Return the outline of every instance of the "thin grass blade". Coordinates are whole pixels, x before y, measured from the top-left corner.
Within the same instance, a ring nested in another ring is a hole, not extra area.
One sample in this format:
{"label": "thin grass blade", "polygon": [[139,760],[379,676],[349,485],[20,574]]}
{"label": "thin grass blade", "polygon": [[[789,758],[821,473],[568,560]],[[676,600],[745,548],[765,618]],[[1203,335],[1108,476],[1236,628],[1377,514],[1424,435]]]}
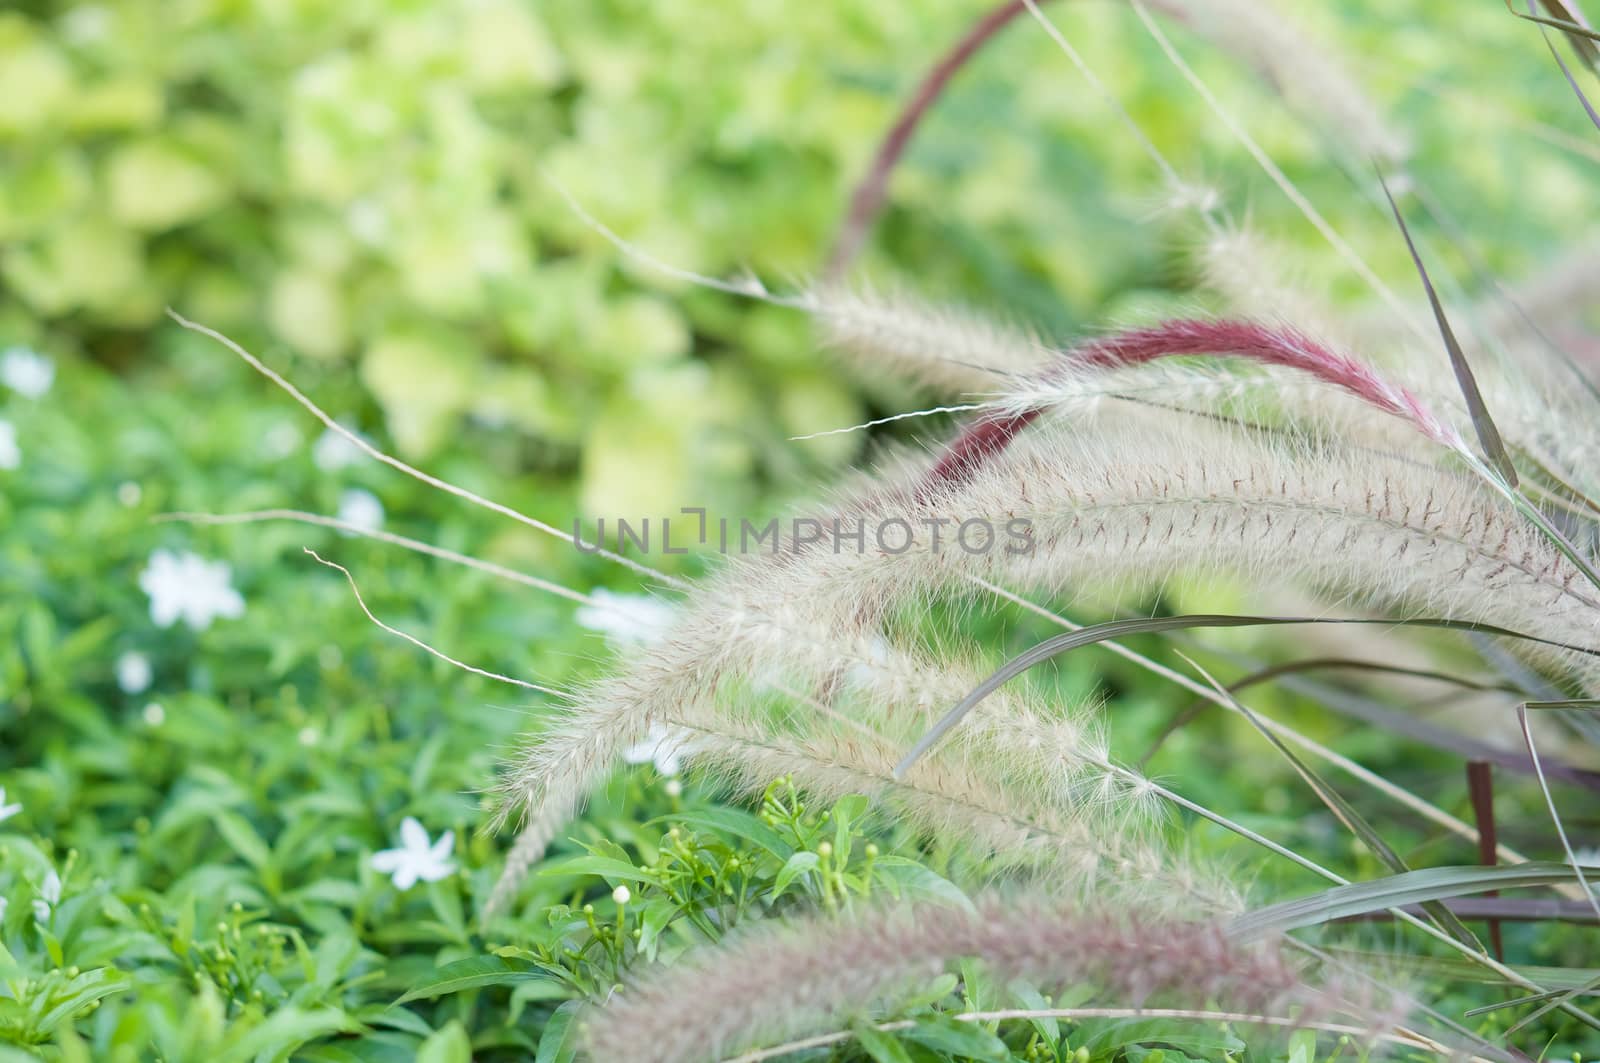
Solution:
{"label": "thin grass blade", "polygon": [[1567,65],[1556,50],[1546,34],[1545,41],[1554,59],[1597,130],[1600,130],[1600,115],[1584,93]]}
{"label": "thin grass blade", "polygon": [[1188,614],[1171,617],[1131,618],[1084,627],[1043,641],[998,668],[929,729],[895,768],[895,777],[903,780],[905,773],[982,700],[1013,678],[1050,659],[1082,647],[1128,635],[1190,629],[1308,624],[1412,626],[1493,634],[1600,657],[1600,651],[1492,626],[1440,618],[1379,619],[1375,618],[1335,618],[1213,614]]}
{"label": "thin grass blade", "polygon": [[1380,171],[1379,180],[1421,279],[1479,441],[1489,461],[1512,488],[1518,484],[1517,475],[1497,428],[1489,414],[1472,371],[1455,335],[1408,227],[1387,183]]}
{"label": "thin grass blade", "polygon": [[[1349,830],[1382,862],[1392,871],[1398,874],[1409,872],[1411,868],[1398,853],[1389,846],[1365,818],[1330,785],[1290,750],[1285,743],[1261,723],[1260,719],[1201,667],[1190,659],[1191,665],[1256,729],[1293,768],[1343,825]],[[1420,906],[1438,927],[1468,947],[1480,952],[1485,951],[1481,943],[1465,925],[1439,901],[1426,901]]]}
{"label": "thin grass blade", "polygon": [[[1561,30],[1572,43],[1575,50],[1593,67],[1600,67],[1600,49],[1595,42],[1600,42],[1600,34],[1570,18],[1555,18],[1539,15],[1531,10],[1526,13],[1517,10],[1509,0],[1504,0],[1509,12],[1516,18]],[[1552,0],[1546,0],[1548,8]]]}
{"label": "thin grass blade", "polygon": [[[1245,938],[1275,934],[1376,911],[1496,890],[1563,884],[1577,880],[1573,866],[1556,862],[1531,862],[1517,865],[1440,867],[1417,870],[1387,878],[1333,887],[1311,896],[1273,905],[1240,916],[1229,926],[1230,933]],[[1600,866],[1589,869],[1600,874]]]}

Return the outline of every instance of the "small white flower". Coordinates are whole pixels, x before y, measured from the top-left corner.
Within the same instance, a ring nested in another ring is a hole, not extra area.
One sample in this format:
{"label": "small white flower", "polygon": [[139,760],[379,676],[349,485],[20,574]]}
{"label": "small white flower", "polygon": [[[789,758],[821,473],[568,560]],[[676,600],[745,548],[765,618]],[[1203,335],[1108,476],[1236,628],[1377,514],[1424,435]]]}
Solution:
{"label": "small white flower", "polygon": [[103,7],[96,5],[73,8],[62,20],[62,28],[66,38],[76,44],[91,44],[102,40],[107,36],[111,23],[110,13]]}
{"label": "small white flower", "polygon": [[590,594],[592,602],[577,609],[576,620],[581,626],[604,634],[614,645],[625,646],[645,645],[657,640],[665,633],[674,617],[674,609],[665,602],[649,596],[617,593],[601,587]]}
{"label": "small white flower", "polygon": [[285,457],[292,453],[301,445],[302,439],[300,431],[294,424],[288,421],[279,421],[271,426],[262,437],[263,450],[269,458],[277,459]]}
{"label": "small white flower", "polygon": [[385,516],[384,508],[380,500],[370,491],[360,488],[350,488],[341,493],[337,514],[338,519],[363,530],[374,531],[382,526]]}
{"label": "small white flower", "polygon": [[652,724],[646,738],[623,752],[624,762],[631,764],[653,763],[660,775],[673,776],[680,772],[682,759],[689,751],[689,738],[684,732],[672,730],[660,724]]}
{"label": "small white flower", "polygon": [[612,897],[614,902],[620,906],[628,904],[631,898],[631,893],[626,885],[619,885],[613,890]]}
{"label": "small white flower", "polygon": [[346,212],[346,224],[354,236],[363,243],[370,245],[381,245],[389,234],[389,220],[387,212],[382,205],[371,200],[363,199],[352,203]]}
{"label": "small white flower", "polygon": [[320,737],[319,733],[315,727],[308,725],[298,730],[297,739],[301,745],[309,748],[317,745],[320,741]]}
{"label": "small white flower", "polygon": [[332,429],[326,429],[313,446],[313,460],[317,467],[327,472],[335,472],[363,459],[366,455],[358,445],[345,435]]}
{"label": "small white flower", "polygon": [[0,353],[0,382],[12,390],[30,399],[37,399],[47,393],[52,386],[55,374],[55,364],[49,357],[25,347],[13,346]]}
{"label": "small white flower", "polygon": [[148,657],[143,653],[136,651],[127,651],[119,656],[115,665],[116,679],[119,687],[124,693],[132,695],[141,693],[150,687],[153,677],[153,670]]}
{"label": "small white flower", "polygon": [[122,505],[129,508],[136,506],[142,500],[142,487],[135,481],[125,481],[117,487],[117,498]]}
{"label": "small white flower", "polygon": [[0,469],[14,470],[20,466],[22,454],[17,442],[15,429],[11,422],[0,418]]}
{"label": "small white flower", "polygon": [[164,722],[166,717],[163,705],[158,702],[152,702],[145,705],[141,713],[142,718],[149,727],[160,727]]}
{"label": "small white flower", "polygon": [[216,617],[236,618],[244,612],[244,600],[237,590],[231,587],[231,567],[225,562],[210,562],[192,553],[178,554],[159,548],[152,554],[148,567],[140,574],[139,584],[151,599],[151,618],[158,626],[168,627],[181,619],[196,631],[205,630]]}
{"label": "small white flower", "polygon": [[426,831],[416,819],[408,816],[402,822],[400,828],[401,848],[379,851],[372,856],[371,865],[378,872],[391,875],[394,887],[405,892],[419,881],[432,882],[445,878],[454,871],[455,865],[448,859],[453,847],[453,830],[446,830],[436,842],[431,842]]}
{"label": "small white flower", "polygon": [[61,897],[62,885],[59,875],[52,869],[47,875],[40,887],[39,896],[32,901],[33,916],[37,922],[45,922],[49,919],[53,906],[59,903]]}
{"label": "small white flower", "polygon": [[0,822],[3,822],[21,812],[23,806],[19,803],[6,804],[5,800],[6,796],[6,792],[4,788],[0,786]]}

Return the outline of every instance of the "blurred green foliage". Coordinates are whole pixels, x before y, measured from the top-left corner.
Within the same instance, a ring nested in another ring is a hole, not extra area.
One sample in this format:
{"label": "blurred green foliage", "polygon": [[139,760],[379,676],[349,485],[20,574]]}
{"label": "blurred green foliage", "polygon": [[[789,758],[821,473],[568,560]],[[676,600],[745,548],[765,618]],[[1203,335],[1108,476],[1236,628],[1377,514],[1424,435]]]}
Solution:
{"label": "blurred green foliage", "polygon": [[[397,448],[412,458],[436,454],[466,417],[521,432],[547,461],[581,479],[586,513],[657,513],[692,504],[747,504],[764,476],[801,484],[858,453],[854,435],[790,444],[785,437],[860,421],[864,398],[814,351],[801,316],[697,294],[626,261],[559,198],[557,181],[616,232],[674,266],[720,276],[751,268],[779,284],[809,275],[823,259],[847,192],[907,88],[980,6],[924,2],[850,5],[381,0],[123,0],[107,4],[28,1],[0,14],[0,317],[8,339],[121,364],[149,360],[165,304],[282,357],[355,365]],[[921,289],[999,306],[1056,332],[1173,306],[1185,284],[1186,221],[1158,210],[1158,187],[1136,142],[1038,34],[1024,24],[997,40],[931,117],[900,177],[884,246]],[[1513,153],[1433,151],[1435,138],[1499,137],[1533,108],[1513,92],[1488,109],[1443,87],[1463,62],[1416,13],[1337,20],[1311,11],[1313,29],[1423,63],[1433,85],[1368,65],[1369,74],[1417,131],[1420,165],[1449,192],[1511,201],[1547,220],[1582,207],[1581,192],[1536,141]],[[1067,5],[1060,14],[1128,107],[1191,179],[1213,181],[1236,206],[1266,223],[1291,217],[1131,20],[1114,6]],[[1366,160],[1338,159],[1228,57],[1201,46],[1196,57],[1272,153],[1369,255],[1404,268],[1385,219],[1340,182]],[[1537,83],[1536,51],[1469,52],[1480,80],[1517,90]],[[1437,5],[1463,43],[1524,29],[1453,5]],[[1495,230],[1490,259],[1519,266],[1548,233],[1531,219],[1526,241]]]}

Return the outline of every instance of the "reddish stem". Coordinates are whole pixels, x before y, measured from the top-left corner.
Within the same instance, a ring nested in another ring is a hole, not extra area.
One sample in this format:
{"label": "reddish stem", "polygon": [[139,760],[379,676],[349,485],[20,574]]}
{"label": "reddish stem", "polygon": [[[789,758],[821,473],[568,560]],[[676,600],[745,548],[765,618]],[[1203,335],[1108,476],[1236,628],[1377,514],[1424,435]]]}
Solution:
{"label": "reddish stem", "polygon": [[[1466,766],[1468,786],[1479,836],[1479,860],[1486,866],[1494,866],[1498,863],[1496,822],[1493,805],[1492,768],[1489,763],[1481,761],[1469,761]],[[1503,962],[1504,956],[1502,933],[1499,919],[1490,918],[1488,922],[1491,944],[1497,959]],[[1490,897],[1498,896],[1498,891],[1489,891],[1486,895]]]}
{"label": "reddish stem", "polygon": [[888,180],[920,122],[950,80],[983,45],[1013,19],[1027,10],[1026,0],[1007,0],[977,20],[968,31],[928,72],[879,147],[869,170],[854,190],[847,219],[841,229],[825,270],[825,277],[832,280],[842,275],[859,252],[885,200]]}
{"label": "reddish stem", "polygon": [[[1373,368],[1288,326],[1236,320],[1177,319],[1156,326],[1119,332],[1062,354],[1059,369],[1089,368],[1106,369],[1152,362],[1167,357],[1190,355],[1233,357],[1297,370],[1348,392],[1379,409],[1408,421],[1427,437],[1451,448],[1460,446],[1459,434],[1433,414],[1413,393],[1384,379]],[[985,417],[966,428],[954,441],[926,477],[924,492],[966,482],[988,459],[1004,450],[1016,435],[1043,411],[1037,407],[1016,413]]]}

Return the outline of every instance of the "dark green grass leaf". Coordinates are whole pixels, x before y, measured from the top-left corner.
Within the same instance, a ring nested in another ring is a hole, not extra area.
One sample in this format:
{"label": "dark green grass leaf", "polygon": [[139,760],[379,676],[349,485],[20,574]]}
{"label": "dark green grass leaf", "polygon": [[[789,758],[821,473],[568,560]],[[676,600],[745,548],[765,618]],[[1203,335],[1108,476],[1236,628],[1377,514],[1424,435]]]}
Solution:
{"label": "dark green grass leaf", "polygon": [[1585,984],[1565,990],[1556,991],[1543,995],[1544,1004],[1505,1031],[1507,1036],[1531,1024],[1558,1007],[1569,1006],[1572,998],[1593,993],[1600,988],[1600,975]]}
{"label": "dark green grass leaf", "polygon": [[[1528,995],[1475,1008],[1463,1012],[1463,1017],[1471,1017],[1558,998],[1569,994],[1568,990],[1556,989],[1545,993]],[[1600,985],[1600,975],[1597,979],[1576,988],[1575,992],[1579,994],[1593,994]]]}
{"label": "dark green grass leaf", "polygon": [[1497,428],[1492,420],[1465,355],[1461,348],[1402,214],[1383,176],[1379,172],[1379,180],[1422,282],[1476,433],[1487,458],[1511,488],[1517,485],[1517,475]]}
{"label": "dark green grass leaf", "polygon": [[[1206,675],[1220,695],[1226,698],[1293,768],[1343,825],[1359,838],[1368,849],[1394,873],[1403,874],[1411,870],[1402,857],[1388,845],[1366,819],[1308,765],[1295,755],[1281,739],[1264,726],[1256,715],[1231,695],[1228,690]],[[1482,945],[1467,927],[1439,901],[1423,902],[1423,908],[1436,925],[1466,946],[1480,953],[1485,951]]]}
{"label": "dark green grass leaf", "polygon": [[1595,127],[1600,131],[1600,116],[1583,91],[1567,65],[1556,50],[1546,34],[1545,41],[1555,61]]}
{"label": "dark green grass leaf", "polygon": [[1510,0],[1504,0],[1509,12],[1517,18],[1558,29],[1567,35],[1575,48],[1591,66],[1600,67],[1600,49],[1595,42],[1600,42],[1600,34],[1569,19],[1559,19],[1539,15],[1531,11],[1526,13],[1516,10]]}
{"label": "dark green grass leaf", "polygon": [[1265,907],[1235,919],[1229,928],[1232,935],[1248,938],[1267,935],[1387,909],[1501,889],[1554,885],[1577,880],[1571,865],[1551,862],[1529,862],[1515,865],[1438,867],[1418,870],[1377,880],[1334,887],[1311,896]]}
{"label": "dark green grass leaf", "polygon": [[933,725],[896,767],[895,776],[902,779],[907,771],[975,706],[1009,680],[1054,657],[1088,645],[1129,635],[1203,628],[1294,625],[1298,624],[1334,624],[1426,627],[1491,634],[1547,645],[1599,657],[1600,652],[1488,625],[1476,624],[1442,618],[1417,618],[1395,619],[1294,617],[1223,614],[1188,614],[1174,617],[1133,618],[1092,625],[1045,640],[1001,666]]}
{"label": "dark green grass leaf", "polygon": [[[1491,984],[1512,984],[1495,972],[1471,960],[1456,956],[1431,956],[1416,954],[1379,954],[1351,949],[1336,948],[1327,950],[1331,954],[1359,964],[1389,965],[1399,972],[1455,981],[1470,981]],[[1581,987],[1593,979],[1600,978],[1600,969],[1510,964],[1509,969],[1527,980],[1556,989],[1568,989]]]}

